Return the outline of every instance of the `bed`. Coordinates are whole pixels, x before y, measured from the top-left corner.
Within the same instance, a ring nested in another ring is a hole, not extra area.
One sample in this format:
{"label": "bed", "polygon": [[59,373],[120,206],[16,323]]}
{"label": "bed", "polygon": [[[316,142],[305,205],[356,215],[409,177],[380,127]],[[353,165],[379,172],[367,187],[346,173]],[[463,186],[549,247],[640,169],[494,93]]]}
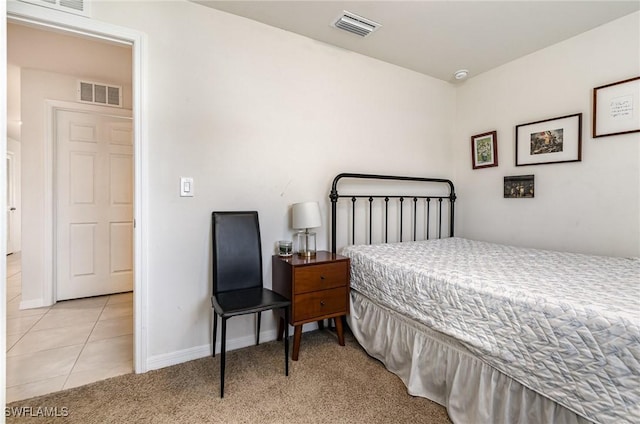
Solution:
{"label": "bed", "polygon": [[[454,237],[455,188],[450,180],[358,174],[340,174],[333,180],[331,195],[331,249],[351,258],[351,307],[347,322],[356,339],[370,355],[382,361],[389,370],[401,378],[410,394],[428,398],[445,406],[454,423],[640,423],[640,259],[605,257],[516,247]],[[404,185],[397,196],[375,190],[376,182],[385,182],[384,190],[393,189],[388,183],[411,184],[412,195]],[[370,183],[356,187],[356,194],[339,192],[338,185],[345,180]],[[338,242],[339,234],[346,233],[345,243]]]}

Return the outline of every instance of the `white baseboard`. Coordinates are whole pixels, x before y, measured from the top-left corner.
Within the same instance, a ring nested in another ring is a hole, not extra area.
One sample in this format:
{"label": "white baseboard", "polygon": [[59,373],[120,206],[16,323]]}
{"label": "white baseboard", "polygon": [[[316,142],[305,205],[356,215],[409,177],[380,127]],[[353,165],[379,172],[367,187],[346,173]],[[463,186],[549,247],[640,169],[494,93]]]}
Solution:
{"label": "white baseboard", "polygon": [[[211,356],[211,343],[178,351],[158,355],[148,358],[147,363],[147,369],[150,370],[158,369],[209,356]],[[255,336],[252,335],[233,339],[228,339],[226,343],[226,352],[250,346],[255,345]],[[276,339],[276,330],[269,330],[271,331],[261,332],[260,337],[261,342],[268,342]],[[216,353],[219,354],[221,347],[221,342],[218,337],[216,345]]]}
{"label": "white baseboard", "polygon": [[39,299],[23,300],[20,302],[19,307],[20,310],[37,308],[50,306],[52,305],[47,302],[45,302],[44,299],[40,298]]}
{"label": "white baseboard", "polygon": [[[153,356],[147,359],[147,370],[149,371],[175,365],[209,356],[211,356],[211,343],[194,347],[178,351],[171,352]],[[255,345],[255,335],[248,336],[227,340],[226,347],[227,352],[250,346]],[[276,340],[277,330],[273,330],[265,331],[260,333],[260,339],[261,343]],[[312,325],[306,324],[302,332],[314,331],[318,326],[314,323]],[[221,345],[219,336],[216,345],[216,354],[220,353]],[[293,327],[290,327],[289,336],[293,335]],[[290,343],[290,349],[293,347]]]}
{"label": "white baseboard", "polygon": [[209,344],[173,352],[153,356],[148,358],[146,369],[148,371],[154,370],[178,364],[205,357],[211,354],[211,348]]}

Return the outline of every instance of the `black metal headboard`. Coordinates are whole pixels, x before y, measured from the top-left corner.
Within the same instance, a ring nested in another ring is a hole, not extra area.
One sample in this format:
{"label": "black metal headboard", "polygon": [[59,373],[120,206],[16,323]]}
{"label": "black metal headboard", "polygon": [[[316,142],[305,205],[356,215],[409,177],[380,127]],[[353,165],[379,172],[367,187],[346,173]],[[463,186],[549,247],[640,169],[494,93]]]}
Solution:
{"label": "black metal headboard", "polygon": [[[331,249],[334,254],[337,250],[337,208],[338,200],[342,198],[349,198],[352,205],[352,244],[355,244],[356,210],[356,203],[358,199],[366,199],[369,203],[368,213],[369,221],[368,230],[370,244],[372,239],[372,206],[375,199],[383,199],[385,211],[384,216],[384,243],[388,241],[387,236],[389,221],[388,205],[390,199],[399,199],[399,241],[402,241],[403,227],[403,203],[406,198],[413,202],[413,220],[412,224],[413,240],[416,240],[417,216],[417,210],[418,200],[425,200],[424,210],[426,226],[426,238],[428,239],[430,234],[431,210],[431,201],[434,200],[438,203],[436,211],[437,217],[437,235],[440,239],[442,235],[442,222],[443,200],[448,199],[448,216],[449,238],[454,236],[454,208],[456,197],[453,183],[447,179],[399,176],[347,173],[341,173],[334,178],[330,194],[331,206]],[[419,194],[414,195],[400,194],[344,194],[338,192],[338,183],[343,179],[388,180],[394,181],[434,183],[440,185],[447,184],[449,195],[425,193],[423,189]]]}

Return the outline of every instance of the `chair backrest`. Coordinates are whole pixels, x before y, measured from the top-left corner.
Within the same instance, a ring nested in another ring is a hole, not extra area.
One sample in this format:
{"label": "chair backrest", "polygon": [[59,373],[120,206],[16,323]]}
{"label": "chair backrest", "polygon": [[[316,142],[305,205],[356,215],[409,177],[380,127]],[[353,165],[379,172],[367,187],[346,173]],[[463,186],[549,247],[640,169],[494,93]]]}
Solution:
{"label": "chair backrest", "polygon": [[263,286],[261,242],[258,215],[257,211],[242,211],[238,212],[212,212],[213,264],[213,294],[234,290],[238,290]]}

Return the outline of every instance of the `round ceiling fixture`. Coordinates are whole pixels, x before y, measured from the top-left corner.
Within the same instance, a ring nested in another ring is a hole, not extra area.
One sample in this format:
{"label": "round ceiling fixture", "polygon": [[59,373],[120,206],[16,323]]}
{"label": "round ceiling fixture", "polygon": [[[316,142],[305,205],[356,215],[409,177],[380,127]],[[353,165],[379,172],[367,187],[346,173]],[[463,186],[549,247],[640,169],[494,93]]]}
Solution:
{"label": "round ceiling fixture", "polygon": [[469,71],[465,69],[463,69],[456,71],[454,74],[455,79],[457,80],[461,80],[467,78]]}

